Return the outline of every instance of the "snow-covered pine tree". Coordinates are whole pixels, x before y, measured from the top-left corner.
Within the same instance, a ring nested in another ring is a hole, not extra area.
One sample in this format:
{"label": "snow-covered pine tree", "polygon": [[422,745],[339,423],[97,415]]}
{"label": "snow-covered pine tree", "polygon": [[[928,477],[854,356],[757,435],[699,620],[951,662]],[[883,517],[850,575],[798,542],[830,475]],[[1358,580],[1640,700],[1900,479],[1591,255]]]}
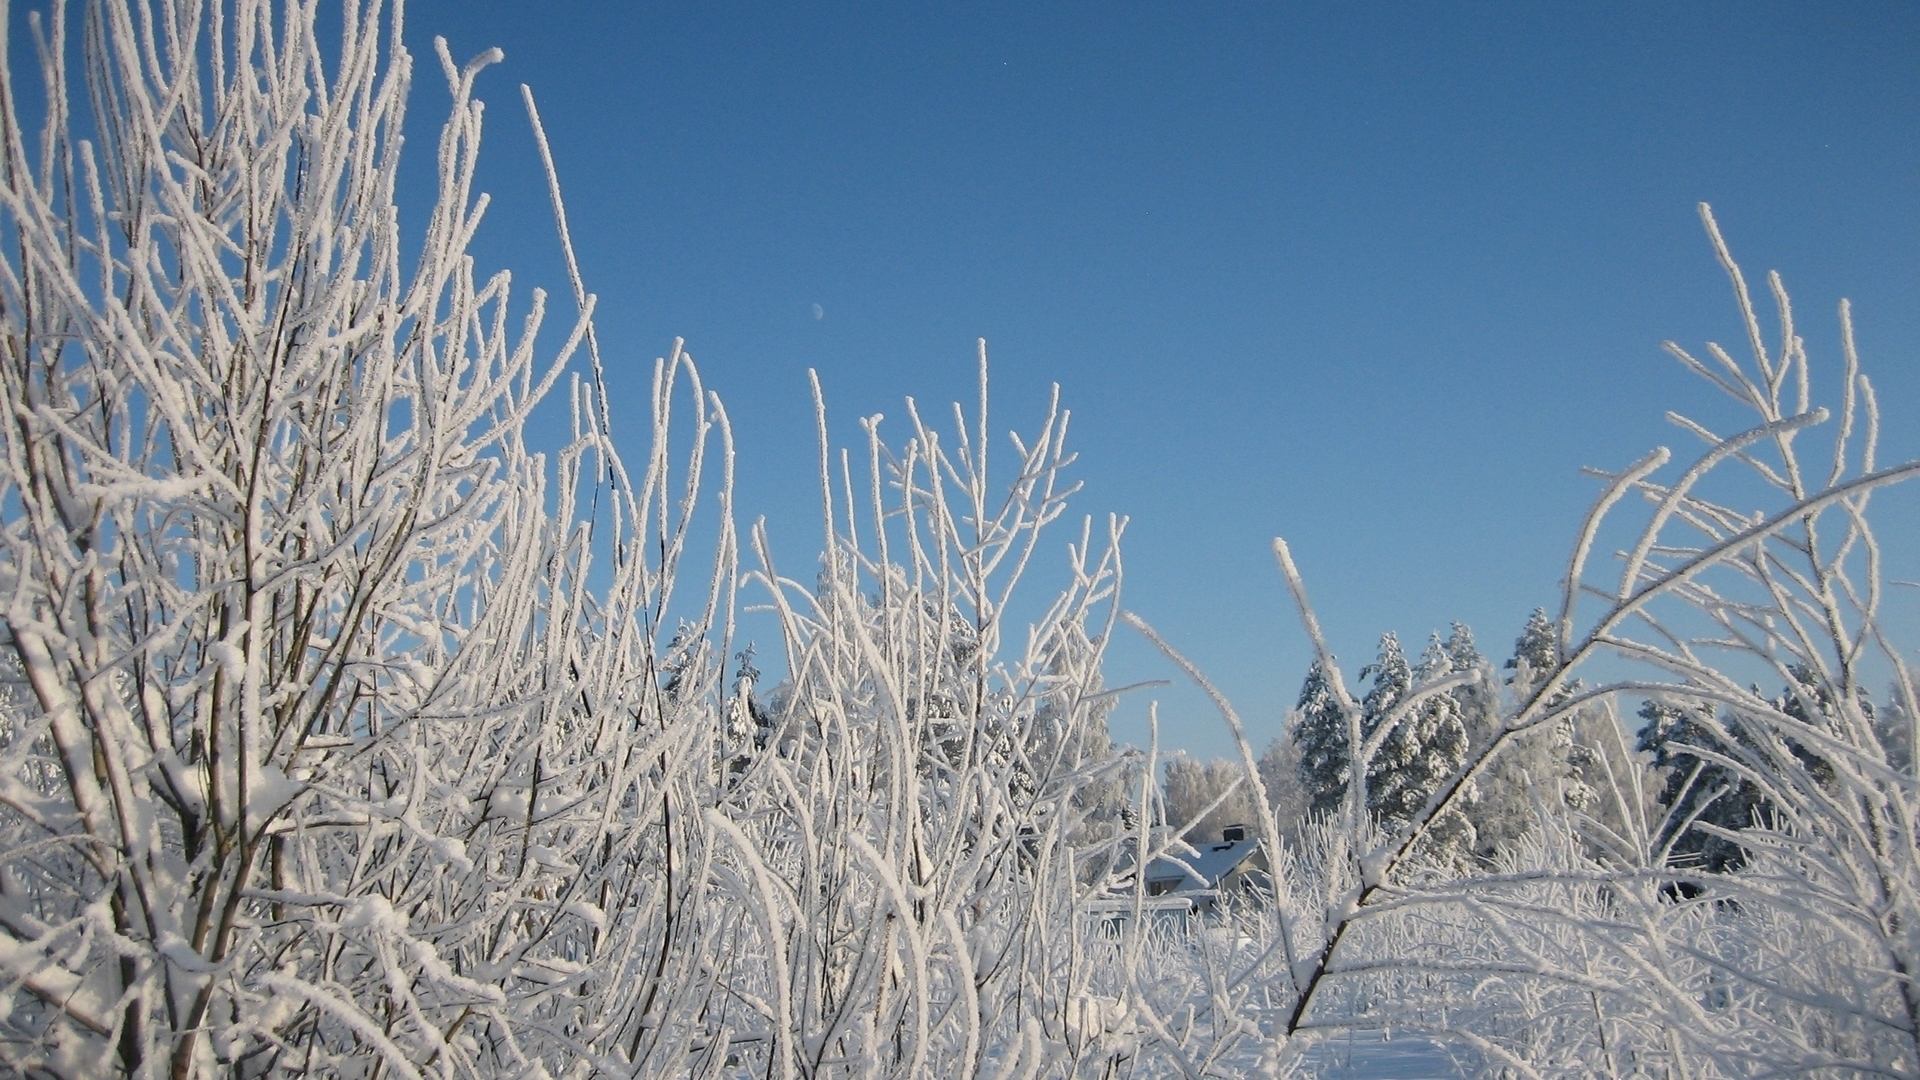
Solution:
{"label": "snow-covered pine tree", "polygon": [[[1485,859],[1506,848],[1536,825],[1540,809],[1585,805],[1591,794],[1578,775],[1573,720],[1564,720],[1512,740],[1483,772],[1468,813],[1477,830],[1476,853]],[[1524,700],[1556,666],[1559,652],[1552,623],[1540,607],[1530,615],[1504,668],[1510,673],[1506,684],[1515,698]],[[1472,737],[1475,748],[1487,745],[1498,732],[1496,728],[1475,727]],[[1556,692],[1555,701],[1565,701],[1570,691]]]}
{"label": "snow-covered pine tree", "polygon": [[[1395,727],[1382,742],[1378,752],[1365,764],[1368,810],[1386,823],[1394,826],[1408,819],[1419,807],[1430,788],[1422,789],[1424,774],[1420,740],[1411,716]],[[1363,701],[1362,734],[1369,741],[1414,686],[1414,675],[1394,632],[1383,634],[1375,661],[1362,669],[1359,678],[1372,680]]]}
{"label": "snow-covered pine tree", "polygon": [[1890,767],[1907,776],[1914,776],[1914,757],[1913,718],[1903,700],[1900,683],[1896,682],[1888,691],[1887,704],[1875,715],[1874,730]]}
{"label": "snow-covered pine tree", "polygon": [[1529,616],[1519,638],[1515,641],[1515,651],[1505,664],[1505,668],[1515,673],[1508,679],[1511,685],[1529,690],[1547,676],[1560,662],[1560,650],[1556,631],[1544,608],[1536,607]]}
{"label": "snow-covered pine tree", "polygon": [[[1429,822],[1383,836],[1352,826],[1326,838],[1343,876],[1315,893],[1328,915],[1321,934],[1282,942],[1297,989],[1286,1030],[1386,1025],[1379,1008],[1422,1010],[1455,972],[1464,996],[1394,1028],[1433,1023],[1494,1052],[1499,1070],[1542,1075],[1914,1075],[1920,1058],[1920,952],[1913,934],[1920,867],[1920,789],[1889,760],[1899,737],[1855,699],[1866,667],[1889,669],[1906,718],[1916,713],[1907,648],[1880,619],[1882,550],[1866,514],[1870,494],[1920,478],[1920,461],[1876,462],[1881,416],[1872,384],[1859,372],[1848,307],[1841,303],[1844,393],[1833,410],[1813,404],[1807,354],[1779,275],[1766,282],[1779,310],[1779,335],[1767,342],[1750,289],[1704,205],[1700,213],[1734,289],[1753,355],[1745,364],[1715,343],[1708,363],[1669,343],[1673,356],[1755,414],[1709,425],[1672,413],[1668,416],[1707,447],[1690,467],[1659,476],[1675,455],[1664,447],[1613,473],[1580,529],[1551,635],[1544,614],[1533,621],[1501,731],[1433,797],[1433,823],[1521,739],[1570,719],[1587,730],[1621,827],[1601,838],[1602,814],[1582,814],[1579,833],[1558,820],[1465,889],[1450,881],[1433,893],[1414,856]],[[1708,880],[1670,865],[1661,814],[1647,812],[1644,777],[1615,719],[1615,703],[1653,698],[1651,745],[1672,755],[1683,740],[1662,729],[1690,722],[1719,735],[1719,758],[1766,795],[1770,812],[1742,835],[1744,866]],[[1736,679],[1756,665],[1805,668],[1791,709]],[[1318,656],[1328,652],[1289,547],[1277,539],[1273,550]],[[1587,562],[1632,505],[1649,507],[1618,567]],[[1658,886],[1679,879],[1710,886],[1716,903],[1692,902]],[[1359,981],[1391,970],[1405,993],[1357,991]],[[1399,945],[1385,928],[1397,918],[1422,944]],[[1752,469],[1714,493],[1734,464]],[[1213,986],[1245,977],[1209,973]],[[1600,684],[1571,691],[1580,675]]]}
{"label": "snow-covered pine tree", "polygon": [[[1414,750],[1410,768],[1400,773],[1399,804],[1408,819],[1423,809],[1428,797],[1464,763],[1469,749],[1466,708],[1482,704],[1478,684],[1468,683],[1443,693],[1431,694],[1416,704],[1396,734],[1403,730]],[[1476,668],[1470,634],[1456,622],[1453,639],[1444,644],[1436,633],[1432,637],[1412,675],[1416,686]],[[1456,863],[1471,851],[1476,840],[1473,825],[1461,809],[1448,809],[1430,826],[1425,842],[1426,854],[1448,863]],[[1465,668],[1456,668],[1456,658],[1466,663]]]}
{"label": "snow-covered pine tree", "polygon": [[1490,742],[1500,723],[1500,698],[1497,680],[1493,676],[1490,664],[1477,648],[1471,629],[1464,623],[1456,621],[1451,624],[1449,636],[1443,646],[1451,673],[1480,670],[1482,677],[1479,681],[1455,687],[1448,692],[1460,707],[1462,721],[1466,728],[1469,746],[1478,747]]}
{"label": "snow-covered pine tree", "polygon": [[1763,793],[1750,780],[1705,754],[1738,758],[1741,751],[1722,734],[1723,726],[1703,712],[1705,706],[1695,702],[1673,702],[1649,697],[1637,712],[1643,723],[1638,735],[1637,750],[1651,753],[1653,768],[1664,771],[1664,782],[1656,799],[1668,812],[1669,833],[1663,837],[1673,863],[1718,873],[1738,868],[1746,862],[1740,844],[1713,830],[1737,832],[1751,825],[1766,803]]}
{"label": "snow-covered pine tree", "polygon": [[[1366,765],[1369,810],[1388,826],[1402,825],[1418,812],[1433,789],[1457,766],[1465,752],[1465,731],[1452,698],[1443,694],[1428,699],[1397,723],[1383,739],[1379,750]],[[1363,701],[1363,733],[1370,741],[1418,683],[1446,672],[1446,661],[1436,637],[1417,672],[1408,665],[1395,633],[1383,634],[1377,659],[1360,673],[1373,681]]]}
{"label": "snow-covered pine tree", "polygon": [[1347,719],[1320,663],[1317,659],[1311,666],[1303,683],[1296,706],[1291,738],[1297,749],[1297,777],[1307,812],[1323,816],[1336,811],[1345,795],[1350,775],[1350,754]]}
{"label": "snow-covered pine tree", "polygon": [[755,646],[751,642],[735,655],[736,667],[731,686],[723,711],[721,756],[731,770],[744,768],[751,756],[766,747],[771,741],[775,725],[773,713],[756,696],[755,692],[761,673],[755,663]]}
{"label": "snow-covered pine tree", "polygon": [[[1757,725],[1730,714],[1710,719],[1696,703],[1684,706],[1649,698],[1640,710],[1639,750],[1652,753],[1655,767],[1666,771],[1658,802],[1670,810],[1672,850],[1676,862],[1694,863],[1711,872],[1724,872],[1745,865],[1747,857],[1740,844],[1722,833],[1738,833],[1771,816],[1772,808],[1766,792],[1739,771],[1713,758],[1728,758],[1768,772],[1780,768],[1788,757],[1820,788],[1834,784],[1834,765],[1805,741],[1787,738],[1762,740],[1753,735]],[[1818,730],[1832,727],[1838,694],[1806,665],[1793,665],[1788,671],[1791,681],[1768,703],[1783,716]],[[1853,695],[1860,720],[1855,730],[1880,732],[1875,707],[1861,687]],[[1900,761],[1883,746],[1879,749],[1897,769]]]}
{"label": "snow-covered pine tree", "polygon": [[[1815,671],[1805,664],[1794,664],[1788,671],[1791,680],[1774,700],[1774,705],[1783,715],[1821,730],[1823,735],[1838,737],[1833,725],[1843,697]],[[1786,740],[1787,749],[1798,758],[1821,785],[1831,785],[1834,776],[1832,764],[1814,747],[1798,740]],[[1864,686],[1856,686],[1852,695],[1853,706],[1861,718],[1860,730],[1875,732],[1876,740],[1880,730],[1876,708]]]}
{"label": "snow-covered pine tree", "polygon": [[[1461,699],[1450,692],[1431,695],[1396,723],[1366,767],[1368,811],[1390,827],[1404,823],[1420,810],[1428,796],[1464,759],[1469,744]],[[1306,805],[1312,813],[1325,814],[1338,810],[1352,770],[1346,720],[1318,661],[1310,668],[1299,698],[1293,736],[1298,750],[1297,771]],[[1453,660],[1436,634],[1417,671],[1407,663],[1395,633],[1382,635],[1377,658],[1359,673],[1372,683],[1360,704],[1362,737],[1370,740],[1418,683],[1452,674]],[[1473,649],[1470,635],[1456,634],[1454,644],[1464,658]],[[1467,696],[1477,706],[1481,699]]]}

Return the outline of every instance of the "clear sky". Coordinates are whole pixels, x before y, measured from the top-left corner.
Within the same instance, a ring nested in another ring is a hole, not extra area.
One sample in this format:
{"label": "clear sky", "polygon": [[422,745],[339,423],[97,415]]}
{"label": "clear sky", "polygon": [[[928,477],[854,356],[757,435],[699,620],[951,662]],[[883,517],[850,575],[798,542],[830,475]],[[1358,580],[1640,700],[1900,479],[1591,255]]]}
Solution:
{"label": "clear sky", "polygon": [[[479,253],[565,295],[545,195],[516,87],[531,83],[548,126],[618,394],[640,401],[652,360],[682,335],[738,427],[741,514],[765,517],[790,565],[818,547],[806,369],[819,369],[841,445],[857,444],[856,416],[882,411],[899,440],[905,395],[936,407],[971,396],[975,338],[990,341],[998,431],[1034,424],[1055,381],[1073,412],[1084,513],[1128,515],[1126,602],[1197,660],[1237,702],[1264,744],[1295,695],[1310,656],[1268,552],[1272,536],[1287,536],[1349,673],[1391,628],[1416,652],[1429,631],[1464,619],[1490,654],[1504,655],[1531,607],[1552,602],[1572,534],[1595,487],[1579,466],[1620,467],[1655,445],[1690,446],[1661,416],[1671,407],[1731,430],[1734,408],[1663,355],[1660,341],[1741,340],[1728,289],[1694,214],[1708,200],[1751,276],[1783,271],[1826,392],[1837,365],[1836,300],[1852,298],[1865,364],[1890,412],[1886,457],[1920,454],[1920,5],[1898,4],[761,5],[410,2],[407,28],[417,62],[412,168],[425,168],[445,98],[430,38],[445,35],[459,59],[498,44],[508,58],[479,84],[491,104],[482,178],[496,199]],[[1163,741],[1209,756],[1228,752],[1222,727],[1195,694],[1162,693]],[[1113,647],[1117,681],[1171,673],[1131,636]],[[1117,738],[1144,741],[1145,698],[1131,699],[1112,720]]]}

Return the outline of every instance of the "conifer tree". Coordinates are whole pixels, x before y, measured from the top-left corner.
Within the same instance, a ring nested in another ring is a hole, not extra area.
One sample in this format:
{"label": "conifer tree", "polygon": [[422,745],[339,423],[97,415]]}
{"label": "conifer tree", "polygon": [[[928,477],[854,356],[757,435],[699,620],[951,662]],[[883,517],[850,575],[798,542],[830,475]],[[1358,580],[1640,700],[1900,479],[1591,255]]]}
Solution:
{"label": "conifer tree", "polygon": [[[1392,726],[1367,768],[1368,808],[1391,828],[1406,823],[1423,807],[1428,796],[1458,765],[1466,753],[1466,738],[1457,703],[1447,694],[1431,696]],[[1421,662],[1419,677],[1409,665],[1394,634],[1383,634],[1377,659],[1361,672],[1373,681],[1363,702],[1363,730],[1368,739],[1385,724],[1419,681],[1445,674],[1449,665],[1437,634]]]}
{"label": "conifer tree", "polygon": [[[1413,674],[1394,632],[1382,635],[1375,661],[1361,669],[1359,678],[1372,681],[1362,701],[1362,737],[1370,741],[1413,686]],[[1412,811],[1398,812],[1406,794],[1404,789],[1412,778],[1405,772],[1412,766],[1417,744],[1409,737],[1405,723],[1384,740],[1375,755],[1365,763],[1368,811],[1395,825]]]}
{"label": "conifer tree", "polygon": [[[1405,823],[1424,806],[1428,796],[1464,762],[1469,743],[1465,717],[1469,708],[1494,713],[1491,701],[1472,694],[1449,693],[1430,696],[1393,727],[1366,768],[1368,811],[1390,828]],[[1294,734],[1302,799],[1309,812],[1323,814],[1338,810],[1352,772],[1347,722],[1318,661],[1310,668],[1298,701]],[[1372,684],[1361,703],[1362,738],[1371,738],[1418,683],[1452,674],[1456,658],[1471,666],[1478,656],[1468,629],[1457,623],[1452,636],[1445,645],[1435,634],[1417,672],[1406,660],[1395,633],[1382,635],[1378,657],[1359,673]],[[1443,846],[1463,848],[1474,829],[1463,819],[1434,830]]]}
{"label": "conifer tree", "polygon": [[1644,722],[1638,736],[1638,750],[1651,753],[1654,768],[1665,770],[1665,781],[1657,801],[1668,810],[1670,859],[1715,873],[1736,869],[1745,864],[1745,856],[1737,842],[1692,825],[1696,822],[1734,833],[1749,826],[1764,805],[1764,796],[1751,782],[1721,763],[1702,757],[1700,753],[1737,757],[1739,751],[1720,734],[1720,725],[1694,707],[1648,698],[1637,713]]}
{"label": "conifer tree", "polygon": [[[1792,680],[1773,701],[1774,706],[1785,715],[1846,741],[1846,734],[1834,729],[1836,720],[1840,720],[1838,702],[1842,696],[1814,670],[1803,664],[1788,669]],[[1830,786],[1834,779],[1833,765],[1804,743],[1789,739],[1789,750],[1804,763],[1821,786]],[[1862,686],[1856,689],[1854,703],[1864,730],[1873,732],[1877,738],[1881,729],[1876,717],[1876,708]]]}
{"label": "conifer tree", "polygon": [[756,697],[755,692],[761,673],[755,663],[755,646],[751,643],[735,655],[736,667],[731,692],[727,700],[723,730],[725,742],[724,750],[732,761],[739,762],[769,744],[775,724],[774,714]]}
{"label": "conifer tree", "polygon": [[1344,796],[1350,775],[1350,749],[1348,745],[1348,723],[1320,662],[1316,660],[1309,669],[1296,704],[1292,738],[1298,750],[1297,775],[1306,809],[1309,813],[1323,815],[1336,812]]}
{"label": "conifer tree", "polygon": [[[1467,813],[1476,830],[1476,854],[1485,858],[1508,846],[1534,826],[1539,806],[1584,805],[1586,789],[1576,776],[1573,723],[1564,721],[1510,741],[1481,775]],[[1526,698],[1559,663],[1555,629],[1543,609],[1537,608],[1530,615],[1504,667],[1510,673],[1505,683],[1515,698]],[[1473,747],[1485,746],[1498,735],[1499,711],[1496,703],[1486,712],[1469,712],[1467,719]],[[1481,700],[1492,703],[1498,691],[1490,677],[1481,688]],[[1456,666],[1467,659],[1466,650],[1449,643],[1449,653],[1457,653]],[[1464,626],[1456,625],[1456,637],[1469,633]],[[1565,700],[1567,690],[1556,692],[1556,700]]]}
{"label": "conifer tree", "polygon": [[[1639,734],[1639,749],[1652,753],[1655,767],[1667,770],[1658,802],[1671,810],[1671,828],[1682,831],[1671,837],[1673,857],[1716,873],[1737,869],[1747,862],[1740,843],[1712,831],[1739,832],[1768,816],[1770,804],[1763,791],[1738,771],[1708,756],[1753,760],[1767,765],[1769,757],[1791,755],[1819,787],[1829,788],[1835,780],[1834,766],[1802,741],[1787,738],[1764,747],[1750,734],[1761,726],[1729,716],[1718,723],[1698,711],[1649,698],[1638,712],[1645,723]],[[1792,680],[1769,704],[1784,716],[1816,728],[1830,728],[1836,717],[1836,694],[1816,672],[1802,665],[1789,669]],[[1883,731],[1873,705],[1862,690],[1855,699],[1865,730]],[[1687,827],[1690,820],[1711,828]],[[1893,753],[1888,762],[1901,766]]]}
{"label": "conifer tree", "polygon": [[1488,661],[1479,651],[1470,628],[1465,624],[1457,621],[1451,624],[1449,636],[1443,647],[1450,672],[1482,671],[1482,677],[1478,682],[1456,687],[1449,693],[1459,707],[1462,721],[1465,726],[1470,747],[1483,746],[1493,738],[1500,723],[1499,691]]}
{"label": "conifer tree", "polygon": [[1516,642],[1514,655],[1506,662],[1505,667],[1515,673],[1510,680],[1517,690],[1528,691],[1556,667],[1559,661],[1559,648],[1556,631],[1543,608],[1535,607]]}
{"label": "conifer tree", "polygon": [[[1464,764],[1469,748],[1467,710],[1493,704],[1482,700],[1474,683],[1422,699],[1402,725],[1413,747],[1411,767],[1402,773],[1405,782],[1400,785],[1401,811],[1408,819],[1423,808],[1429,796]],[[1475,668],[1479,658],[1465,625],[1456,623],[1448,643],[1433,634],[1419,664],[1413,670],[1414,686]],[[1475,831],[1469,819],[1458,809],[1449,809],[1434,821],[1427,834],[1426,851],[1446,862],[1458,862],[1474,847]]]}
{"label": "conifer tree", "polygon": [[1889,766],[1898,772],[1908,776],[1914,775],[1913,732],[1912,720],[1904,703],[1900,686],[1897,682],[1888,692],[1887,706],[1876,714],[1873,727]]}

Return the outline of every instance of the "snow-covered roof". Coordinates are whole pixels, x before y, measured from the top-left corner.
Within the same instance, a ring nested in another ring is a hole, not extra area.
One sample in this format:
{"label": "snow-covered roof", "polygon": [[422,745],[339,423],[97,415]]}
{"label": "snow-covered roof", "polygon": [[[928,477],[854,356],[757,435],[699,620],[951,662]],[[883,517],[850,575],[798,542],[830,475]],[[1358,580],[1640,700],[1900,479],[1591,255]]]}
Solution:
{"label": "snow-covered roof", "polygon": [[1234,841],[1197,845],[1196,854],[1177,857],[1170,855],[1154,859],[1148,865],[1145,879],[1149,885],[1161,881],[1179,880],[1173,891],[1213,888],[1258,849],[1260,842],[1256,837]]}

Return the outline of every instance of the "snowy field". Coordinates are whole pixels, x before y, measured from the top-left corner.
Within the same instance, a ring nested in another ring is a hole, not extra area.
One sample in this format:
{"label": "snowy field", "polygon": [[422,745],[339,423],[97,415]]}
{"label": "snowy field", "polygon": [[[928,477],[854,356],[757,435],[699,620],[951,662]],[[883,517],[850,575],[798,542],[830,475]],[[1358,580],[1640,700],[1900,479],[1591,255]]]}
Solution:
{"label": "snowy field", "polygon": [[1384,1040],[1375,1032],[1353,1032],[1314,1047],[1299,1064],[1300,1074],[1326,1080],[1445,1080],[1472,1075],[1471,1057],[1464,1057],[1439,1044],[1418,1037]]}

